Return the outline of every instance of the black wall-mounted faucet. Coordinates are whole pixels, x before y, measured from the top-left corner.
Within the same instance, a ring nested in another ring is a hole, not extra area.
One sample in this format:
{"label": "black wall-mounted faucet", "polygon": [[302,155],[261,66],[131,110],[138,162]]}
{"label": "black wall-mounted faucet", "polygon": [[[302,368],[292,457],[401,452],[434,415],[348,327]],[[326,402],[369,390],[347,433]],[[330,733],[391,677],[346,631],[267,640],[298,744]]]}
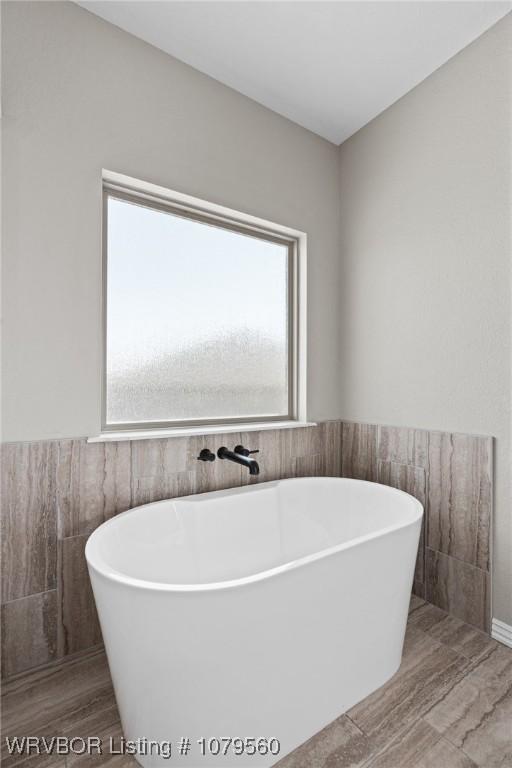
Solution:
{"label": "black wall-mounted faucet", "polygon": [[258,462],[254,459],[250,458],[250,454],[260,452],[257,450],[251,451],[238,444],[232,452],[224,446],[220,447],[217,452],[218,459],[225,459],[249,468],[249,474],[253,476],[259,475],[259,467]]}
{"label": "black wall-mounted faucet", "polygon": [[199,457],[198,455],[197,459],[204,462],[211,462],[215,461],[215,454],[208,449],[206,448],[205,448],[200,451]]}

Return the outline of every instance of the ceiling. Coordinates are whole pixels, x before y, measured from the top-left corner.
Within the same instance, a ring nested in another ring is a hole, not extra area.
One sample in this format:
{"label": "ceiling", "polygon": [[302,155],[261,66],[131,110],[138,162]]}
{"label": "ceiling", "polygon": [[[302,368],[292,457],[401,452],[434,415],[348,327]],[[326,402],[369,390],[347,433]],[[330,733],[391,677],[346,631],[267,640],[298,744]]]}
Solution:
{"label": "ceiling", "polygon": [[393,103],[496,22],[512,8],[512,2],[473,1],[419,2],[354,2],[252,1],[244,2],[173,0],[83,0],[79,5],[332,142],[339,144]]}

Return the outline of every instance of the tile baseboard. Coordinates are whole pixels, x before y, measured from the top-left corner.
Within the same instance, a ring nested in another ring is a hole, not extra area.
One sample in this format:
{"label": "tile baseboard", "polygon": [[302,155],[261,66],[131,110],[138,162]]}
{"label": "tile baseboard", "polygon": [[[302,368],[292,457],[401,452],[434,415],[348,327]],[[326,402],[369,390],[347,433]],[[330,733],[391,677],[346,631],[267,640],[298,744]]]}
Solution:
{"label": "tile baseboard", "polygon": [[512,648],[512,625],[507,624],[497,619],[493,618],[492,623],[491,634],[492,638],[498,641],[507,646]]}

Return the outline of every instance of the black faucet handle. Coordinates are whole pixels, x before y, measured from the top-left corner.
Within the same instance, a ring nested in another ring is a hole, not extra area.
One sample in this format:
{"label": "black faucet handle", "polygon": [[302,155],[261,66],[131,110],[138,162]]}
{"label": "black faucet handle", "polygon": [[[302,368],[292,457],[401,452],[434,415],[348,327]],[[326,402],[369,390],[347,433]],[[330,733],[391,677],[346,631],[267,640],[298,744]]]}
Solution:
{"label": "black faucet handle", "polygon": [[213,462],[216,458],[214,453],[212,453],[209,449],[205,448],[201,450],[199,455],[197,459],[204,462]]}
{"label": "black faucet handle", "polygon": [[252,454],[260,452],[259,451],[259,449],[250,450],[245,448],[241,445],[237,445],[234,449],[234,452],[240,455],[248,456]]}

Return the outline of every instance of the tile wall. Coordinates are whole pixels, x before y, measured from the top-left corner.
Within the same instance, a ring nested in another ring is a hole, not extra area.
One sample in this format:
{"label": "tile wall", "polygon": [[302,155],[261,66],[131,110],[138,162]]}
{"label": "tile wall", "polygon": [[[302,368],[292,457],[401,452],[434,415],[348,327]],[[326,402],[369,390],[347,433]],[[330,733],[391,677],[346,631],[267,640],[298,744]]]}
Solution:
{"label": "tile wall", "polygon": [[[106,519],[133,506],[161,499],[287,477],[341,475],[377,481],[409,491],[426,505],[428,513],[417,562],[413,591],[463,620],[487,630],[489,626],[489,550],[492,492],[492,439],[488,438],[329,421],[314,427],[199,437],[93,444],[81,439],[3,444],[2,451],[2,673],[4,678],[91,649],[102,642],[84,557],[84,548],[88,535]],[[204,446],[213,450],[224,444],[231,447],[239,442],[259,451],[260,477],[250,479],[246,470],[229,462],[200,463],[196,457]]]}
{"label": "tile wall", "polygon": [[485,631],[490,630],[490,552],[492,513],[492,465],[493,439],[487,437],[353,423],[344,423],[342,429],[342,475],[380,482],[409,492],[422,502],[426,512],[417,560],[413,589],[414,593],[462,620]]}

